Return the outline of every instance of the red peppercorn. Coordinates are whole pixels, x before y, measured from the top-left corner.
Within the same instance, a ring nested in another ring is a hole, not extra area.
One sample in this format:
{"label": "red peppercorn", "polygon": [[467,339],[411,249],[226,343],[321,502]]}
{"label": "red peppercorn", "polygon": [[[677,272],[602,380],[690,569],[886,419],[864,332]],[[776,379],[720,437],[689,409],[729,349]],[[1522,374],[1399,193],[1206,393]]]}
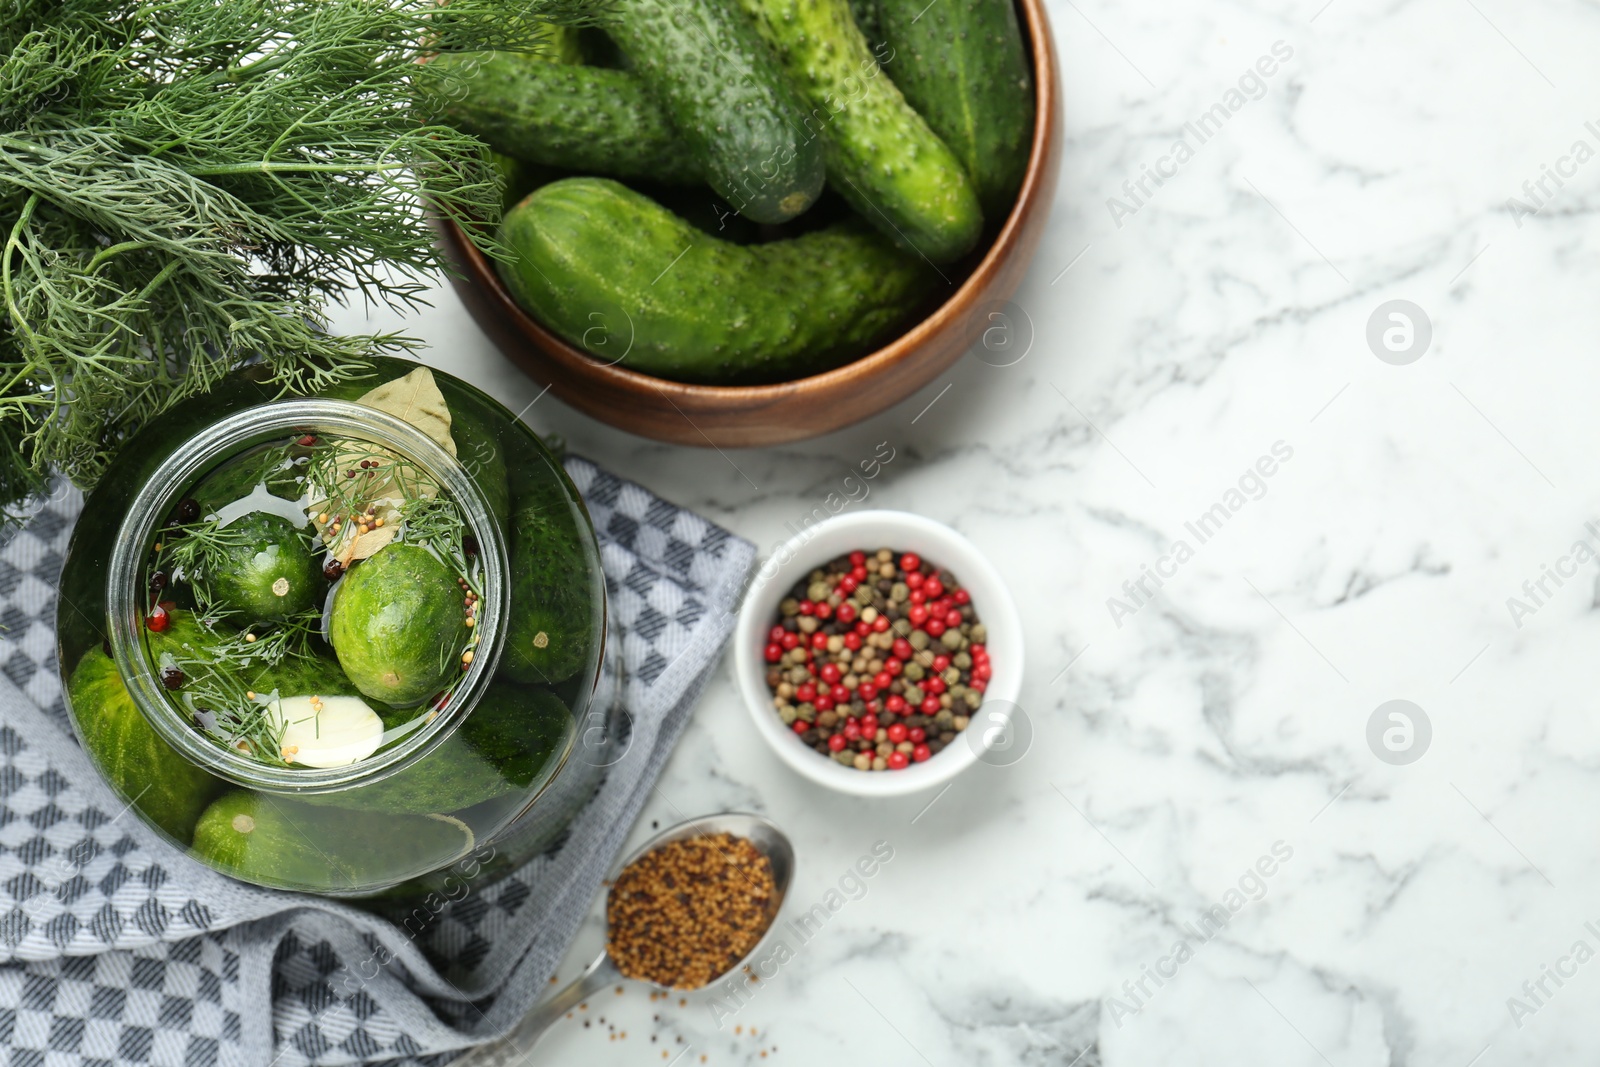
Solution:
{"label": "red peppercorn", "polygon": [[847,575],[838,582],[837,590],[840,594],[847,595],[853,593],[859,584],[859,580]]}
{"label": "red peppercorn", "polygon": [[979,643],[974,643],[969,647],[969,652],[974,659],[983,658],[987,657],[986,645]]}
{"label": "red peppercorn", "polygon": [[986,682],[992,678],[992,668],[986,660],[985,662],[975,664],[972,670],[972,677],[974,680]]}
{"label": "red peppercorn", "polygon": [[946,629],[945,623],[939,619],[934,618],[928,620],[924,623],[922,628],[928,633],[930,637],[937,638],[943,635]]}
{"label": "red peppercorn", "polygon": [[945,588],[943,584],[935,577],[926,579],[922,587],[922,591],[929,597],[936,598],[942,596]]}
{"label": "red peppercorn", "polygon": [[915,746],[911,755],[912,760],[916,762],[923,762],[930,758],[932,754],[931,750],[926,743],[922,743]]}
{"label": "red peppercorn", "polygon": [[897,694],[892,694],[885,700],[885,707],[887,711],[897,714],[904,715],[909,714],[910,709],[909,706],[903,697]]}
{"label": "red peppercorn", "polygon": [[839,606],[837,613],[838,622],[848,624],[854,622],[857,617],[857,611],[853,604],[845,603]]}
{"label": "red peppercorn", "polygon": [[817,696],[817,687],[809,682],[805,682],[797,687],[794,694],[795,699],[800,703],[809,703],[814,701]]}
{"label": "red peppercorn", "polygon": [[820,631],[816,631],[811,637],[810,643],[813,649],[818,650],[826,650],[828,643],[828,635]]}
{"label": "red peppercorn", "polygon": [[907,617],[914,627],[920,627],[926,623],[928,614],[926,608],[921,605],[914,605],[908,610]]}
{"label": "red peppercorn", "polygon": [[952,595],[956,604],[963,605],[970,603],[970,594],[965,588],[958,588]]}
{"label": "red peppercorn", "polygon": [[883,710],[881,701],[874,699],[866,702],[866,708],[867,712],[876,715]]}
{"label": "red peppercorn", "polygon": [[950,657],[944,654],[940,654],[935,656],[932,662],[932,667],[935,672],[942,673],[950,666]]}
{"label": "red peppercorn", "polygon": [[950,608],[943,617],[943,621],[946,628],[957,628],[961,625],[962,619],[959,611]]}
{"label": "red peppercorn", "polygon": [[832,710],[835,706],[834,702],[829,695],[819,693],[815,698],[813,702],[816,709],[819,713]]}
{"label": "red peppercorn", "polygon": [[861,739],[862,733],[861,727],[853,721],[848,721],[842,731],[844,737],[848,740],[855,741]]}
{"label": "red peppercorn", "polygon": [[981,693],[986,691],[988,683],[986,679],[974,678],[969,682],[969,688]]}
{"label": "red peppercorn", "polygon": [[770,663],[775,663],[780,661],[783,656],[784,650],[779,644],[773,643],[766,646],[764,653],[765,660]]}
{"label": "red peppercorn", "polygon": [[846,648],[852,651],[859,650],[862,646],[862,635],[852,631],[844,636],[844,643]]}
{"label": "red peppercorn", "polygon": [[830,695],[836,704],[841,704],[848,703],[850,699],[850,693],[848,688],[841,684],[834,684],[830,690]]}
{"label": "red peppercorn", "polygon": [[942,709],[942,705],[937,696],[925,696],[920,705],[920,709],[923,714],[928,715],[935,715]]}
{"label": "red peppercorn", "polygon": [[872,631],[872,624],[862,621],[857,621],[855,625],[855,630],[854,632],[864,637]]}
{"label": "red peppercorn", "polygon": [[881,690],[888,689],[893,680],[889,672],[886,670],[877,673],[872,679],[872,683],[875,688]]}
{"label": "red peppercorn", "polygon": [[918,571],[922,564],[920,557],[914,553],[908,552],[901,556],[899,563],[901,569],[909,573]]}
{"label": "red peppercorn", "polygon": [[147,617],[147,627],[150,631],[158,633],[165,632],[170,625],[171,617],[167,609],[158,604],[152,608]]}
{"label": "red peppercorn", "polygon": [[829,662],[823,665],[819,672],[821,679],[830,686],[839,682],[841,676],[841,672],[837,664]]}
{"label": "red peppercorn", "polygon": [[829,737],[827,743],[830,750],[834,752],[838,752],[846,748],[847,740],[843,734],[836,734]]}
{"label": "red peppercorn", "polygon": [[801,615],[813,615],[815,608],[814,602],[808,599],[800,601],[798,610]]}
{"label": "red peppercorn", "polygon": [[908,732],[907,739],[913,742],[913,745],[923,743],[926,739],[926,730],[921,727],[913,727]]}
{"label": "red peppercorn", "polygon": [[884,632],[888,630],[890,625],[888,617],[884,615],[879,615],[871,625],[871,629],[875,632]]}
{"label": "red peppercorn", "polygon": [[834,614],[834,609],[832,605],[828,603],[817,603],[814,608],[814,613],[817,618],[824,619],[830,618]]}
{"label": "red peppercorn", "polygon": [[875,715],[863,715],[859,721],[859,727],[864,737],[874,738],[879,727]]}
{"label": "red peppercorn", "polygon": [[926,602],[926,596],[921,589],[912,589],[908,596],[909,602],[914,605],[924,605]]}
{"label": "red peppercorn", "polygon": [[893,656],[902,661],[911,660],[914,651],[908,640],[902,637],[895,639],[892,649]]}
{"label": "red peppercorn", "polygon": [[906,726],[902,723],[895,722],[889,725],[886,730],[888,742],[898,744],[908,739],[908,731]]}
{"label": "red peppercorn", "polygon": [[897,677],[903,672],[903,664],[901,660],[894,658],[890,658],[885,663],[885,670],[892,678]]}
{"label": "red peppercorn", "polygon": [[942,679],[938,677],[931,677],[926,679],[922,684],[925,691],[932,694],[937,695],[941,694],[946,691],[946,685]]}
{"label": "red peppercorn", "polygon": [[768,637],[769,642],[780,642],[783,638],[786,632],[781,625],[776,625],[771,628]]}
{"label": "red peppercorn", "polygon": [[865,551],[857,550],[851,552],[848,557],[853,567],[859,567],[865,564],[866,558]]}
{"label": "red peppercorn", "polygon": [[793,732],[797,734],[802,734],[811,728],[810,724],[797,718],[792,725]]}
{"label": "red peppercorn", "polygon": [[801,638],[799,634],[794,632],[785,632],[779,642],[785,650],[791,650],[799,646]]}
{"label": "red peppercorn", "polygon": [[887,757],[886,762],[889,769],[894,770],[904,770],[908,765],[908,759],[905,753],[898,751],[894,751]]}

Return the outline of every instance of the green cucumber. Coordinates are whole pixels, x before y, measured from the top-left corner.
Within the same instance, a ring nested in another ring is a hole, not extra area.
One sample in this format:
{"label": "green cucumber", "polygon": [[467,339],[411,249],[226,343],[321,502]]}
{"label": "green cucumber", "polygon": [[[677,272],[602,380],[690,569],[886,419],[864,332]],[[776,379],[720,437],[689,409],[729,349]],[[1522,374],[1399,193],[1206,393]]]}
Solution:
{"label": "green cucumber", "polygon": [[1029,161],[1036,108],[1031,68],[1012,0],[942,0],[930,6],[925,0],[876,0],[882,33],[894,54],[885,61],[902,93],[960,159],[975,184],[981,204],[992,221],[1002,221],[1010,211]]}
{"label": "green cucumber", "polygon": [[455,574],[425,547],[394,541],[350,569],[334,592],[329,617],[329,637],[342,669],[364,695],[395,705],[412,705],[437,692],[460,671],[460,659],[467,635],[463,602]]}
{"label": "green cucumber", "polygon": [[502,224],[501,238],[517,257],[499,269],[516,298],[552,329],[601,358],[621,362],[632,369],[675,380],[722,383],[780,381],[824,371],[861,355],[904,323],[930,290],[930,271],[915,257],[902,254],[886,239],[853,221],[790,239],[745,247],[712,238],[641,195],[606,179],[572,178],[543,187],[512,210]]}
{"label": "green cucumber", "polygon": [[161,738],[139,710],[113,662],[100,648],[92,649],[82,657],[69,682],[67,697],[83,744],[109,782],[153,824],[181,843],[186,845],[203,810],[223,788],[223,783],[188,761]]}
{"label": "green cucumber", "polygon": [[645,178],[664,183],[697,184],[703,181],[703,167],[678,136],[666,111],[652,98],[638,78],[625,71],[545,63],[520,53],[489,52],[441,55],[429,63],[429,105],[438,120],[479,137],[493,149],[526,162],[624,178]]}
{"label": "green cucumber", "polygon": [[881,60],[878,49],[878,45],[882,38],[881,23],[876,0],[849,0],[850,9],[856,25],[877,57]]}
{"label": "green cucumber", "polygon": [[206,594],[214,600],[206,606],[240,616],[247,623],[277,621],[305,611],[327,589],[320,564],[313,551],[308,527],[296,525],[280,515],[257,511],[245,514],[219,529],[226,537],[204,557],[202,580]]}
{"label": "green cucumber", "polygon": [[[548,772],[573,732],[572,714],[560,698],[546,691],[497,682],[490,687],[459,728],[434,751],[415,764],[369,785],[330,793],[301,795],[298,800],[311,805],[408,814],[444,813],[461,810],[517,790],[526,790]],[[385,722],[401,720],[388,715]]]}
{"label": "green cucumber", "polygon": [[800,214],[820,196],[825,177],[822,147],[804,127],[807,109],[795,87],[734,0],[624,0],[608,30],[631,60],[644,84],[662,104],[712,187],[720,196],[757,223],[781,223]]}
{"label": "green cucumber", "polygon": [[237,790],[218,798],[202,813],[193,831],[194,854],[210,865],[241,879],[285,889],[340,892],[377,884],[394,883],[450,864],[471,850],[476,838],[471,828],[458,819],[443,815],[411,815],[388,812],[363,812],[308,805],[287,797]]}
{"label": "green cucumber", "polygon": [[556,684],[574,676],[586,664],[597,636],[592,632],[596,601],[600,596],[599,579],[568,506],[563,503],[560,511],[538,500],[520,505],[511,518],[509,563],[510,571],[510,602],[507,612],[508,626],[499,667],[506,676],[518,682]]}
{"label": "green cucumber", "polygon": [[899,245],[938,263],[958,259],[976,244],[984,223],[976,194],[961,164],[879,67],[851,13],[849,0],[739,0],[813,108],[806,124],[825,144],[829,184],[861,215]]}

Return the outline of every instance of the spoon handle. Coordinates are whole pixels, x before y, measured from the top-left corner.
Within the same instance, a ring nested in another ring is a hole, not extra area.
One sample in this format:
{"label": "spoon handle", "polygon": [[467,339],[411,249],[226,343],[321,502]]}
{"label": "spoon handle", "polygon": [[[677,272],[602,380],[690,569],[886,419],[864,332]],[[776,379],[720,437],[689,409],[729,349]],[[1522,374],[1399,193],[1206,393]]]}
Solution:
{"label": "spoon handle", "polygon": [[618,982],[621,976],[608,954],[602,953],[580,976],[550,997],[536,1005],[505,1037],[471,1049],[452,1063],[452,1067],[516,1067],[524,1062],[547,1028],[584,1000]]}

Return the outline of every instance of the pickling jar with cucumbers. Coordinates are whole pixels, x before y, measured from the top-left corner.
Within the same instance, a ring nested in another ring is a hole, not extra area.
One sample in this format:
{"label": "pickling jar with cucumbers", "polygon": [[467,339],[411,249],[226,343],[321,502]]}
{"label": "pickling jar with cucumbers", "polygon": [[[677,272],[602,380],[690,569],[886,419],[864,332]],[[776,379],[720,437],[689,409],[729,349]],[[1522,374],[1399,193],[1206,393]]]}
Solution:
{"label": "pickling jar with cucumbers", "polygon": [[58,650],[71,720],[85,751],[131,812],[176,847],[225,874],[261,886],[346,897],[401,897],[434,889],[453,872],[482,878],[508,870],[555,842],[617,757],[617,671],[608,663],[606,599],[595,532],[575,487],[545,444],[497,401],[445,373],[398,360],[380,360],[372,377],[288,396],[252,368],[163,413],[127,444],[86,501],[65,560],[58,609]]}

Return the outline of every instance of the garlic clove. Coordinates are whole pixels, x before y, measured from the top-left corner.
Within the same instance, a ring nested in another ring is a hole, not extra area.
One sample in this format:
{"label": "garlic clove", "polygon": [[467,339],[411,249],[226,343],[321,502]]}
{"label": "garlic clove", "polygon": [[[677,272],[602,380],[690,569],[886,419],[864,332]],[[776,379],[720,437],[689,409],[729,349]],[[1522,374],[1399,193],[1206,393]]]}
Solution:
{"label": "garlic clove", "polygon": [[281,730],[280,755],[288,762],[312,768],[329,768],[347,766],[372,755],[382,743],[384,728],[381,718],[360,698],[351,696],[306,696],[282,697],[269,705],[267,714],[275,731]]}

